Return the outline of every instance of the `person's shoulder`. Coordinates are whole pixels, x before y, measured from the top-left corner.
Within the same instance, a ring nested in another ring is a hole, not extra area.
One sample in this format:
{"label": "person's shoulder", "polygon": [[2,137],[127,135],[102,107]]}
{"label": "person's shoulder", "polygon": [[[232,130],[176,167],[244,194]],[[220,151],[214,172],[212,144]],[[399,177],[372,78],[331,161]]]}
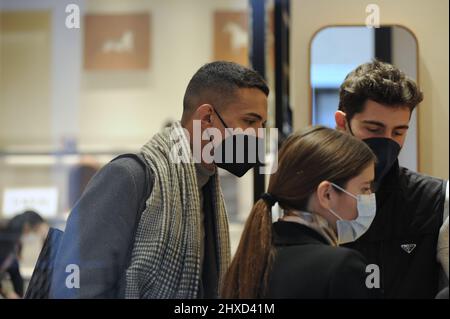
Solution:
{"label": "person's shoulder", "polygon": [[366,268],[366,260],[360,253],[355,250],[343,247],[339,247],[323,244],[325,245],[294,245],[285,247],[277,250],[277,254],[284,262],[287,259],[294,262],[293,263],[303,264],[305,256],[308,255],[308,263],[312,263],[327,269],[332,272],[334,268],[351,264]]}
{"label": "person's shoulder", "polygon": [[152,173],[150,167],[141,162],[134,157],[130,156],[121,156],[111,161],[102,168],[106,173],[113,174],[117,177],[124,176],[131,176],[135,180],[145,180],[146,172],[147,171],[151,179]]}
{"label": "person's shoulder", "polygon": [[109,187],[105,188],[105,185],[111,185],[112,182],[115,186],[114,189],[121,189],[126,188],[130,191],[129,194],[134,193],[140,194],[144,191],[148,193],[153,188],[154,178],[150,168],[142,164],[135,158],[127,156],[116,158],[105,165],[99,171],[91,180],[87,186],[86,191],[90,191],[96,193],[106,191],[110,192],[111,188]]}
{"label": "person's shoulder", "polygon": [[283,297],[285,297],[285,290],[294,295],[298,293],[303,294],[304,290],[297,288],[312,285],[318,289],[314,292],[308,292],[319,296],[332,298],[346,297],[353,298],[369,298],[365,286],[366,271],[368,270],[366,261],[362,255],[356,251],[346,248],[327,245],[315,245],[295,245],[284,247],[280,247],[277,251],[282,253],[275,257],[276,261],[272,270],[271,287],[277,287],[283,290]]}
{"label": "person's shoulder", "polygon": [[332,252],[336,261],[336,266],[341,266],[339,267],[351,265],[360,267],[365,269],[367,265],[367,262],[363,255],[357,251],[349,248],[343,247],[334,247],[334,248]]}
{"label": "person's shoulder", "polygon": [[416,172],[411,170],[407,168],[401,167],[399,176],[400,180],[400,188],[403,194],[405,194],[406,198],[409,198],[417,200],[420,198],[428,200],[425,202],[432,202],[440,205],[444,203],[445,196],[448,183],[448,181],[440,178]]}
{"label": "person's shoulder", "polygon": [[349,265],[358,266],[362,268],[366,267],[367,263],[365,259],[358,251],[348,248],[340,246],[321,245],[316,248],[317,249],[316,254],[332,262],[330,264],[330,268],[337,268],[344,267]]}
{"label": "person's shoulder", "polygon": [[446,180],[436,177],[411,170],[405,167],[400,167],[400,178],[409,184],[421,184],[426,183],[424,184],[440,187],[447,182]]}
{"label": "person's shoulder", "polygon": [[146,169],[150,169],[150,167],[149,166],[145,164],[145,162],[144,158],[139,158],[137,155],[133,154],[124,154],[122,155],[117,157],[108,163],[107,165],[117,168],[125,168],[129,170],[131,172],[138,171],[136,172],[141,172],[145,170]]}
{"label": "person's shoulder", "polygon": [[335,252],[336,254],[334,260],[335,260],[330,279],[330,298],[349,299],[370,299],[379,297],[378,291],[371,289],[368,285],[369,276],[377,277],[379,273],[378,265],[368,265],[364,257],[358,252],[349,248],[339,247]]}

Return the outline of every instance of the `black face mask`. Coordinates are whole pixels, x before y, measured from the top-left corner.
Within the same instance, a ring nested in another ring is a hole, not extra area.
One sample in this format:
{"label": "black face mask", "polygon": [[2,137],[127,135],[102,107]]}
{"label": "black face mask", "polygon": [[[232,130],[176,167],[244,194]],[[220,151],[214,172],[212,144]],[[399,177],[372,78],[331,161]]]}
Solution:
{"label": "black face mask", "polygon": [[376,165],[375,172],[375,189],[379,189],[378,188],[381,182],[384,177],[390,170],[397,159],[401,149],[400,145],[393,140],[389,138],[369,138],[363,140],[371,149],[376,156],[378,161]]}
{"label": "black face mask", "polygon": [[[264,158],[264,139],[252,135],[242,134],[230,134],[230,135],[221,141],[214,149],[214,162],[218,167],[226,170],[237,177],[241,177],[251,169],[256,167],[260,167],[264,165],[258,158]],[[228,130],[228,126],[217,112],[215,111],[223,125]]]}

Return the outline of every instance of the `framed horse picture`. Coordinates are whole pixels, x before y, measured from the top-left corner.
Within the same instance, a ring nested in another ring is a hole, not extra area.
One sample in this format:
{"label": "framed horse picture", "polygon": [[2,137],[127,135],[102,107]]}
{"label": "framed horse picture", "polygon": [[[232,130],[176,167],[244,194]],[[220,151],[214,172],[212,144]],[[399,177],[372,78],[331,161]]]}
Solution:
{"label": "framed horse picture", "polygon": [[248,51],[249,45],[249,25],[248,12],[244,11],[216,11],[214,14],[214,60],[222,60],[235,62],[247,66],[249,65]]}
{"label": "framed horse picture", "polygon": [[85,16],[85,35],[84,58],[84,68],[87,70],[144,70],[150,68],[150,36],[151,38],[150,25],[151,17],[149,13],[139,13],[135,14],[116,14],[100,15],[95,14]]}

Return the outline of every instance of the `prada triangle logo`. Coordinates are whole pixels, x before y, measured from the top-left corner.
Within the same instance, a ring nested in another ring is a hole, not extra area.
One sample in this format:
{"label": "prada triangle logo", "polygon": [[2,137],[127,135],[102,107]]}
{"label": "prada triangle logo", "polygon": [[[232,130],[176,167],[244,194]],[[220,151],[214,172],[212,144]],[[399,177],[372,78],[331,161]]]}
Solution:
{"label": "prada triangle logo", "polygon": [[404,244],[400,246],[402,247],[401,248],[406,252],[409,254],[416,248],[416,244]]}

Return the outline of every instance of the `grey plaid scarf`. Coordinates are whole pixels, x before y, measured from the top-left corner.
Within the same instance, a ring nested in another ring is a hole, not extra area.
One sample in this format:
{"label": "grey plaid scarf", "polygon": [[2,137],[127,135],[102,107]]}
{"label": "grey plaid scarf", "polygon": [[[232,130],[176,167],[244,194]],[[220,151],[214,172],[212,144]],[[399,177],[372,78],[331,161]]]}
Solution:
{"label": "grey plaid scarf", "polygon": [[[196,172],[188,140],[180,123],[176,122],[170,127],[153,137],[141,150],[154,175],[154,186],[138,225],[130,265],[126,273],[126,298],[196,298],[199,286],[200,274],[200,201]],[[228,225],[224,202],[217,173],[212,184],[213,190],[213,207],[216,223],[216,237],[219,272],[219,287],[229,264],[230,255]],[[174,157],[179,156],[181,151],[181,163],[174,163]]]}

